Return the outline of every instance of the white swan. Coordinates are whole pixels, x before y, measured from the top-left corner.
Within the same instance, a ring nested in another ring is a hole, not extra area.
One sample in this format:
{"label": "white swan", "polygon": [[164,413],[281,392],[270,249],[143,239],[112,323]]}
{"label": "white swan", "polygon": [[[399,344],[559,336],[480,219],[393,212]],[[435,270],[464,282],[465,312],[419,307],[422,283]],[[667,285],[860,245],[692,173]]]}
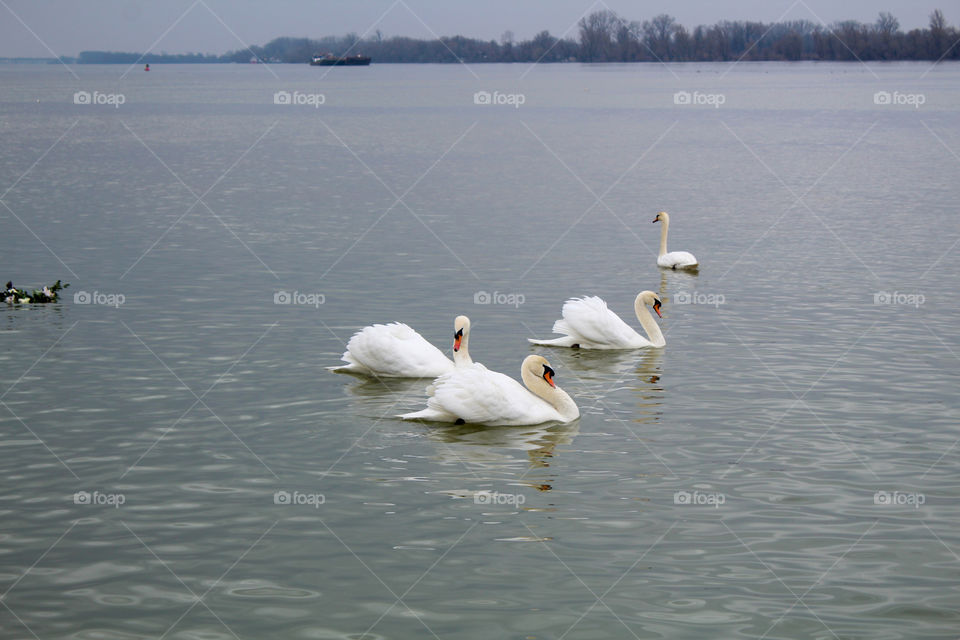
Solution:
{"label": "white swan", "polygon": [[646,307],[649,304],[660,317],[661,300],[657,294],[651,291],[643,291],[637,295],[634,305],[636,316],[649,338],[645,338],[628,325],[618,316],[608,309],[606,302],[598,297],[573,298],[565,302],[562,311],[562,319],[556,320],[552,332],[565,334],[562,338],[548,339],[528,339],[532,344],[551,346],[571,347],[589,349],[629,349],[647,347],[665,347],[665,340],[659,327]]}
{"label": "white swan", "polygon": [[473,364],[468,349],[470,322],[466,316],[458,316],[455,320],[455,329],[452,361],[408,325],[402,323],[376,324],[364,328],[352,336],[342,357],[347,364],[327,368],[338,373],[352,373],[383,377],[431,378],[450,372],[456,367]]}
{"label": "white swan", "polygon": [[696,258],[691,253],[684,251],[667,252],[667,239],[669,223],[669,216],[666,212],[660,211],[652,222],[662,222],[661,236],[657,264],[659,266],[674,269],[695,269],[699,266]]}
{"label": "white swan", "polygon": [[525,358],[521,366],[521,376],[526,388],[506,375],[491,371],[479,363],[458,368],[437,378],[428,389],[429,396],[426,409],[398,416],[407,420],[417,419],[434,421],[486,425],[530,425],[553,421],[567,423],[579,418],[580,412],[573,399],[553,382],[554,371],[543,356],[531,355]]}

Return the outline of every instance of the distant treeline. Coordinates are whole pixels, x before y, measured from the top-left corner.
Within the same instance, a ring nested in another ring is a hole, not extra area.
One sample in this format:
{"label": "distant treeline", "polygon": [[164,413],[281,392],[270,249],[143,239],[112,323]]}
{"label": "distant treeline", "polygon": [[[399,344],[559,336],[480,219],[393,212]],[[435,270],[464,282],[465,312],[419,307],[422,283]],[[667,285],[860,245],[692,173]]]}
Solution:
{"label": "distant treeline", "polygon": [[164,63],[170,64],[177,63],[207,63],[230,62],[225,56],[219,56],[212,54],[189,53],[185,54],[147,54],[116,52],[92,51],[82,51],[76,61],[80,64],[128,64],[141,63],[145,64]]}
{"label": "distant treeline", "polygon": [[255,46],[217,56],[208,54],[141,54],[86,51],[79,54],[78,63],[131,63],[248,62],[252,60],[287,63],[305,63],[315,54],[364,54],[381,63],[520,62],[609,62],[771,60],[814,60],[837,61],[871,60],[921,60],[960,59],[960,31],[948,24],[939,8],[931,14],[928,28],[901,31],[897,18],[883,11],[874,23],[866,24],[851,20],[834,23],[828,27],[805,20],[771,23],[740,21],[722,21],[710,26],[699,26],[690,31],[666,13],[644,21],[627,21],[611,11],[597,11],[579,20],[578,39],[557,38],[544,30],[529,40],[515,42],[511,32],[506,32],[499,41],[487,41],[459,36],[428,40],[399,37],[384,38],[380,31],[365,39],[354,33],[342,37],[330,36],[319,39],[281,37],[261,46]]}

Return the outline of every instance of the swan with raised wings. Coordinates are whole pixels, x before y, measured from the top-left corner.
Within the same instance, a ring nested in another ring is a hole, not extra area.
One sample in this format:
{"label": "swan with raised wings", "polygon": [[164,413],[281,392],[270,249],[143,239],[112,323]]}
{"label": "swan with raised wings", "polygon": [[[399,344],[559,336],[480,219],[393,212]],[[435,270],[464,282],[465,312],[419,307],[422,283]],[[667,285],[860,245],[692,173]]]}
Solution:
{"label": "swan with raised wings", "polygon": [[608,308],[606,302],[598,297],[573,298],[565,302],[562,311],[562,318],[554,322],[553,333],[565,334],[563,337],[552,339],[528,339],[531,343],[539,345],[593,349],[628,349],[665,346],[665,339],[658,325],[646,307],[651,306],[659,317],[662,303],[658,295],[651,291],[643,291],[637,295],[634,305],[636,315],[648,337],[644,337],[627,324],[615,313]]}
{"label": "swan with raised wings", "polygon": [[652,222],[662,222],[661,235],[657,264],[661,267],[675,269],[697,269],[699,265],[697,260],[693,254],[685,251],[681,251],[667,252],[667,240],[669,223],[670,217],[666,212],[660,211]]}
{"label": "swan with raised wings", "polygon": [[526,388],[507,375],[489,370],[479,363],[459,368],[436,379],[428,389],[429,396],[426,409],[398,416],[407,420],[423,420],[461,424],[494,425],[532,425],[547,422],[567,423],[579,418],[580,412],[572,398],[554,383],[555,372],[543,356],[531,355],[525,358],[521,366],[521,378]]}
{"label": "swan with raised wings", "polygon": [[453,361],[409,326],[402,323],[376,324],[365,327],[352,336],[342,357],[347,364],[327,368],[338,373],[351,373],[382,377],[432,378],[454,370],[457,367],[473,364],[468,349],[470,322],[466,316],[458,316],[455,321]]}

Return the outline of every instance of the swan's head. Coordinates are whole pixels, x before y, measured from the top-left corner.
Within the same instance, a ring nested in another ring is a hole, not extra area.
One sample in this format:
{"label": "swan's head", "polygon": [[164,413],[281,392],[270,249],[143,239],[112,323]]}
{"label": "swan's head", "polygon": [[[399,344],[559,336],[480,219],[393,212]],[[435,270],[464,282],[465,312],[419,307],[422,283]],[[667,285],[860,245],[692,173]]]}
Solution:
{"label": "swan's head", "polygon": [[658,212],[656,216],[652,222],[654,223],[659,222],[663,222],[668,225],[669,221],[669,216],[666,211]]}
{"label": "swan's head", "polygon": [[465,316],[458,316],[455,320],[455,329],[453,351],[458,352],[461,348],[462,344],[465,338],[469,333],[470,327],[470,320]]}
{"label": "swan's head", "polygon": [[545,357],[537,355],[531,355],[524,359],[522,366],[523,370],[528,372],[539,378],[545,380],[551,387],[556,388],[554,381],[555,372]]}
{"label": "swan's head", "polygon": [[655,292],[647,290],[638,294],[636,301],[638,305],[647,305],[651,306],[658,316],[662,318],[661,310],[662,303],[661,299]]}

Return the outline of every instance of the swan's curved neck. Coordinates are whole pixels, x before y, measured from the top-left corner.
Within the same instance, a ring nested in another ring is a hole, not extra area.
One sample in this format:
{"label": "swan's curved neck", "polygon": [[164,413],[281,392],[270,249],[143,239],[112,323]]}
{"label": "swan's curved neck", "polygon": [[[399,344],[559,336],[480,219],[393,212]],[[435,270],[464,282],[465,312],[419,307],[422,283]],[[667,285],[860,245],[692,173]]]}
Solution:
{"label": "swan's curved neck", "polygon": [[559,388],[551,386],[542,378],[524,368],[520,373],[524,383],[529,390],[555,408],[566,423],[579,417],[580,413],[576,404],[566,392]]}
{"label": "swan's curved neck", "polygon": [[[635,302],[635,313],[649,340],[653,346],[660,347],[665,346],[665,339],[659,326],[647,308],[642,299],[638,298]],[[662,248],[665,244],[665,240],[661,244]]]}
{"label": "swan's curved neck", "polygon": [[661,217],[661,233],[658,257],[665,255],[667,252],[667,239],[669,222],[668,219]]}
{"label": "swan's curved neck", "polygon": [[453,359],[455,366],[462,366],[469,365],[473,362],[468,350],[469,332],[469,327],[464,327],[460,345],[460,349],[453,352]]}

